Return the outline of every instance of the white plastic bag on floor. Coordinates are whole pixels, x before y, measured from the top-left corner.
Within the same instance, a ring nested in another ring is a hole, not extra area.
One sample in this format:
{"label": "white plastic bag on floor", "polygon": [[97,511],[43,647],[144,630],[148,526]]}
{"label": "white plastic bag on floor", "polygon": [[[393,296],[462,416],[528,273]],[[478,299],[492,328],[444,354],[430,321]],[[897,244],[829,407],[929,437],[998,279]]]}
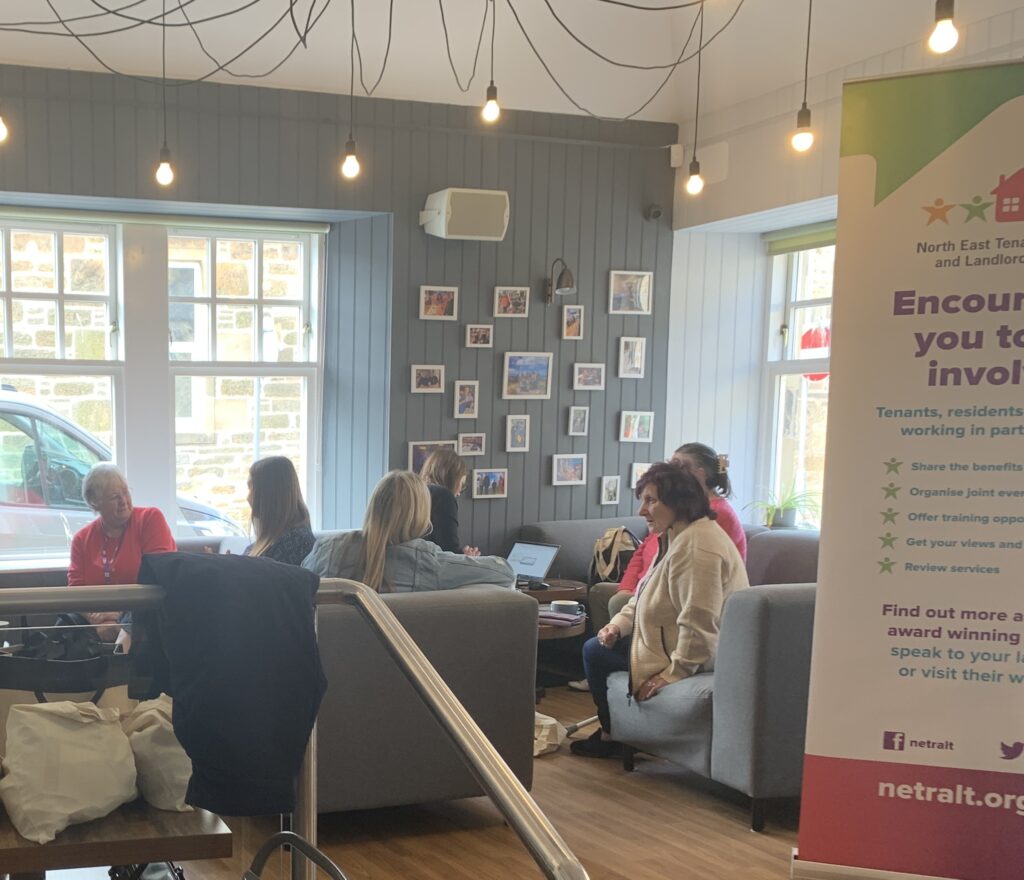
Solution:
{"label": "white plastic bag on floor", "polygon": [[13,825],[23,837],[39,843],[49,842],[68,825],[103,817],[121,805],[136,798],[136,771],[130,744],[120,725],[120,712],[116,709],[99,709],[93,703],[62,702],[15,706],[10,709],[7,721],[7,751],[2,763],[4,775],[0,782],[0,798]]}
{"label": "white plastic bag on floor", "polygon": [[535,721],[533,757],[556,751],[567,736],[564,726],[554,718],[540,713],[535,713]]}
{"label": "white plastic bag on floor", "polygon": [[134,755],[138,778],[138,786],[145,800],[156,808],[174,811],[190,811],[184,800],[192,771],[191,761],[176,738],[172,723],[172,701],[166,694],[156,699],[140,703],[132,713],[125,718],[122,727],[130,742]]}

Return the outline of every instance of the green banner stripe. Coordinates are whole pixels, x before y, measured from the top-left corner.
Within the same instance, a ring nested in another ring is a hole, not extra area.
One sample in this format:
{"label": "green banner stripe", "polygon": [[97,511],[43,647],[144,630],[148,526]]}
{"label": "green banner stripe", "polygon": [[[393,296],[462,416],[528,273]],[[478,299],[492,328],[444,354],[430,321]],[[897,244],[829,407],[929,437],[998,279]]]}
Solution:
{"label": "green banner stripe", "polygon": [[844,86],[841,146],[841,156],[870,155],[877,161],[875,205],[888,196],[1001,105],[1024,95],[1024,63],[1016,62],[851,83]]}

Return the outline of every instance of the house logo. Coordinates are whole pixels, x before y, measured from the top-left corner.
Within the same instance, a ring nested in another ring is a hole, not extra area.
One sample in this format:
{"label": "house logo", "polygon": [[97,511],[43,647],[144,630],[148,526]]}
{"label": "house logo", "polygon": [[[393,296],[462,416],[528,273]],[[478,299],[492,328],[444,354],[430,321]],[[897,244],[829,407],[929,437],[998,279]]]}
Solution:
{"label": "house logo", "polygon": [[927,216],[925,226],[940,223],[949,226],[952,220],[958,220],[963,224],[970,224],[975,221],[987,224],[991,215],[996,223],[1024,222],[1024,166],[1011,175],[1000,174],[998,184],[987,193],[996,199],[987,201],[981,194],[976,194],[968,200],[962,203],[957,201],[947,202],[945,198],[939,196],[929,205],[925,205],[920,208]]}
{"label": "house logo", "polygon": [[883,749],[893,751],[903,751],[905,748],[906,738],[904,732],[894,731],[885,731],[883,734]]}

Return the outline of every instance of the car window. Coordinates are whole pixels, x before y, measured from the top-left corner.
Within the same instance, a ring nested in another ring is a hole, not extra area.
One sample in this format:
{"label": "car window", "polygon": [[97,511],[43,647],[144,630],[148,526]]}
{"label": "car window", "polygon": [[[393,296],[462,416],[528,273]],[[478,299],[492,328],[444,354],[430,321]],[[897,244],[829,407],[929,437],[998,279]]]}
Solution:
{"label": "car window", "polygon": [[37,420],[37,428],[46,462],[46,493],[49,506],[86,509],[87,505],[82,497],[82,481],[92,466],[103,459],[99,454],[62,429],[48,422]]}
{"label": "car window", "polygon": [[0,415],[0,504],[44,505],[36,443],[31,434],[30,420],[11,414]]}

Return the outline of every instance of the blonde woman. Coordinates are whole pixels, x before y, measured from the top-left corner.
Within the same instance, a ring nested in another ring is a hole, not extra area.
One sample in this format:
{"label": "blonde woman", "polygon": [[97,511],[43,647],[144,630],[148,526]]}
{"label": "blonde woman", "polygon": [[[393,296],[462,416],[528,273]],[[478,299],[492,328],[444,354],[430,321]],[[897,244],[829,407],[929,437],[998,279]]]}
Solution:
{"label": "blonde woman", "polygon": [[287,564],[300,565],[312,548],[315,540],[310,525],[310,515],[302,497],[298,476],[291,460],[283,456],[272,456],[252,463],[249,471],[247,500],[252,512],[252,520],[256,541],[244,550],[246,555],[263,557]]}
{"label": "blonde woman", "polygon": [[365,515],[362,530],[319,539],[302,566],[323,577],[341,577],[363,582],[378,592],[402,592],[450,589],[473,584],[490,584],[512,588],[516,577],[505,559],[486,556],[475,557],[444,551],[423,537],[430,532],[431,501],[426,483],[418,475],[405,471],[392,471],[379,482],[372,493]]}
{"label": "blonde woman", "polygon": [[468,472],[465,463],[452,449],[438,449],[430,454],[421,468],[420,476],[427,483],[431,502],[431,533],[425,537],[443,550],[474,556],[480,556],[478,548],[460,545],[457,497],[465,490]]}

